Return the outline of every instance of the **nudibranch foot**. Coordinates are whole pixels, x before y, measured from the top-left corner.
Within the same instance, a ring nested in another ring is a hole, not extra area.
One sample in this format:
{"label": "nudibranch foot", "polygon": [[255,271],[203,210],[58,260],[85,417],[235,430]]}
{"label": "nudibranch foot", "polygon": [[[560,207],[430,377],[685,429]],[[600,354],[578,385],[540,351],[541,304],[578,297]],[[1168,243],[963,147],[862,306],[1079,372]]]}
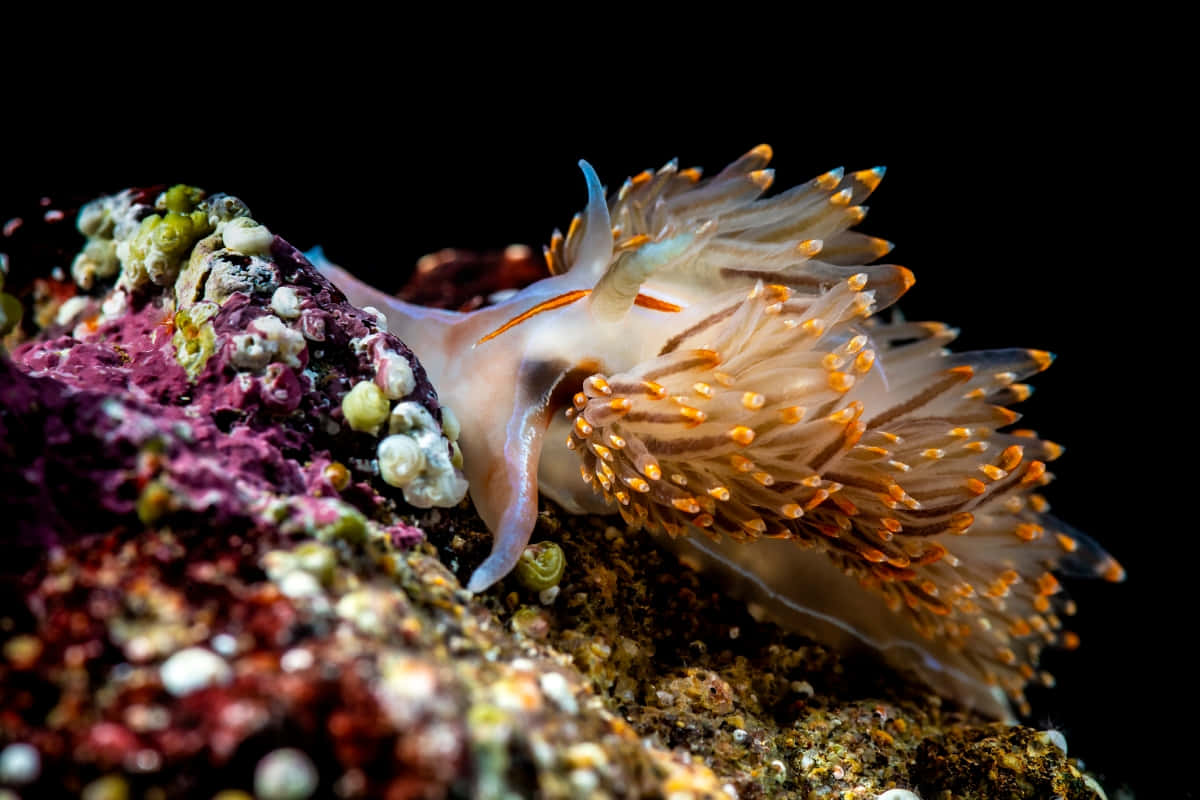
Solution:
{"label": "nudibranch foot", "polygon": [[330,268],[326,272],[354,301],[375,304],[422,359],[441,397],[463,420],[460,440],[472,499],[495,537],[493,553],[469,580],[471,591],[486,589],[513,568],[533,529],[539,490],[571,512],[618,512],[626,523],[692,547],[730,578],[730,587],[767,606],[787,623],[868,644],[895,662],[915,669],[948,695],[993,714],[1007,715],[1009,701],[1024,709],[1024,685],[1052,679],[1035,669],[1043,647],[1075,645],[1062,620],[1074,611],[1054,572],[1121,580],[1123,571],[1099,546],[1049,517],[1040,489],[1052,478],[1046,467],[1063,449],[1027,430],[1010,429],[1019,416],[1007,407],[1032,392],[1024,380],[1053,361],[1047,351],[1015,349],[953,354],[946,348],[958,333],[946,325],[877,316],[915,283],[906,267],[870,263],[890,252],[891,243],[848,230],[866,217],[863,202],[880,183],[884,169],[832,170],[781,194],[759,199],[772,182],[769,147],[759,146],[710,179],[674,163],[632,177],[606,200],[595,172],[584,162],[589,206],[545,251],[550,275],[498,304],[466,315],[429,311],[387,297]]}

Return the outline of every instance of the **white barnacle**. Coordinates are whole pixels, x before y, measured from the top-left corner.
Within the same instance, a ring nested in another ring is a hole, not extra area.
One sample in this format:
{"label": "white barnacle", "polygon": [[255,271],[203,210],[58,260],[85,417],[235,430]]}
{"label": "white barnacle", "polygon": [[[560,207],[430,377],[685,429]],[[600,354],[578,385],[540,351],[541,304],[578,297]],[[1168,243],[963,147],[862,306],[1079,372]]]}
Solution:
{"label": "white barnacle", "polygon": [[215,227],[222,223],[227,222],[237,217],[248,216],[250,211],[242,200],[234,196],[224,193],[218,193],[208,197],[203,204],[207,207],[209,224]]}
{"label": "white barnacle", "polygon": [[421,472],[426,466],[425,456],[420,446],[414,438],[403,434],[386,436],[378,446],[377,454],[381,476],[387,484],[400,488],[407,487]]}
{"label": "white barnacle", "polygon": [[288,366],[295,367],[301,367],[299,356],[306,346],[303,334],[289,327],[277,317],[268,315],[256,319],[249,325],[249,330],[266,338],[276,345],[280,361]]}
{"label": "white barnacle", "polygon": [[466,481],[455,467],[447,440],[443,437],[441,428],[431,414],[419,403],[409,401],[398,403],[392,410],[389,423],[389,434],[378,447],[380,471],[385,481],[403,489],[406,501],[415,506],[423,508],[452,506],[462,500],[468,488]]}
{"label": "white barnacle", "polygon": [[238,368],[255,371],[259,371],[265,368],[274,358],[278,351],[278,344],[252,331],[249,331],[232,337],[232,349],[230,355],[231,360]]}
{"label": "white barnacle", "polygon": [[392,410],[389,422],[389,432],[393,434],[411,432],[415,435],[424,430],[436,430],[437,426],[431,414],[421,404],[411,401],[396,404]]}
{"label": "white barnacle", "polygon": [[111,277],[118,272],[120,265],[116,250],[116,243],[109,239],[91,238],[72,262],[71,273],[75,281],[81,288],[91,289],[97,278],[103,279]]}
{"label": "white barnacle", "polygon": [[55,316],[55,323],[59,325],[64,325],[70,322],[79,314],[86,309],[91,299],[85,295],[77,295],[66,300],[59,308]]}
{"label": "white barnacle", "polygon": [[128,304],[128,294],[119,287],[116,287],[104,300],[101,305],[102,318],[106,320],[120,315],[124,313]]}
{"label": "white barnacle", "polygon": [[281,286],[274,291],[270,305],[271,309],[281,318],[287,320],[294,319],[300,316],[300,310],[299,299],[294,289],[286,286]]}
{"label": "white barnacle", "polygon": [[378,328],[382,332],[387,332],[388,328],[388,324],[386,315],[376,307],[367,305],[369,306],[363,306],[361,310],[373,318]]}
{"label": "white barnacle", "polygon": [[268,253],[273,236],[269,230],[248,217],[236,217],[225,224],[222,231],[222,239],[227,248],[245,255],[260,255]]}
{"label": "white barnacle", "polygon": [[390,349],[382,349],[376,362],[377,372],[377,381],[387,396],[392,399],[398,399],[408,396],[416,388],[416,380],[410,364],[403,356]]}
{"label": "white barnacle", "polygon": [[157,250],[152,250],[140,261],[145,274],[154,285],[167,285],[173,278],[172,264],[165,254]]}

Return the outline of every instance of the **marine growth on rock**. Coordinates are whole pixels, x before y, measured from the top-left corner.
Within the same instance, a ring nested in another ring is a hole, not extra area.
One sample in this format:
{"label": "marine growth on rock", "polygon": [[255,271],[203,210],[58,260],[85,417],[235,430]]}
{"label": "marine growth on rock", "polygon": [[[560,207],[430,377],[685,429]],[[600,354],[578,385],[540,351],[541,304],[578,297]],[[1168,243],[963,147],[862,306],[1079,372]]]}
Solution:
{"label": "marine growth on rock", "polygon": [[[437,396],[412,352],[369,312],[351,306],[293,247],[253,220],[241,200],[177,185],[165,191],[129,190],[88,203],[78,213],[78,229],[88,238],[70,268],[73,281],[42,279],[52,300],[38,310],[46,323],[40,335],[0,357],[4,470],[15,542],[33,554],[69,538],[110,531],[135,512],[141,524],[160,523],[172,515],[199,515],[217,527],[233,521],[295,525],[307,530],[374,528],[373,510],[394,495],[417,507],[455,505],[466,492],[454,441],[443,433]],[[89,484],[104,487],[93,506],[80,506],[71,494]],[[394,536],[415,540],[415,535],[395,527]]]}

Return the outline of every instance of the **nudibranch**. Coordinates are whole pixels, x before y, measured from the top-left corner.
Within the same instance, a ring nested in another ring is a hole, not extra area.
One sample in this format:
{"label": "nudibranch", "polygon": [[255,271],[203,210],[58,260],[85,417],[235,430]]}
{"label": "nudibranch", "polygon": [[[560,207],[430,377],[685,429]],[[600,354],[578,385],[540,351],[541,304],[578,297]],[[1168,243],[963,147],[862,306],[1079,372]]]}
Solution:
{"label": "nudibranch", "polygon": [[711,177],[673,162],[629,179],[609,198],[586,161],[587,207],[545,250],[551,275],[495,305],[465,314],[403,304],[328,263],[323,271],[356,304],[381,308],[390,326],[421,358],[442,400],[461,421],[460,443],[473,504],[494,535],[493,551],[468,581],[470,591],[482,591],[513,570],[534,528],[539,490],[571,513],[618,513],[631,528],[653,531],[731,579],[730,585],[783,622],[828,639],[865,642],[896,663],[916,670],[943,694],[997,716],[1009,716],[1009,700],[1024,710],[1026,683],[1053,679],[1035,670],[1042,647],[1074,645],[1060,618],[1075,611],[1054,573],[1123,578],[1121,566],[1095,543],[1049,516],[1040,488],[1052,478],[1046,467],[1063,449],[1027,430],[1009,428],[1019,416],[1007,407],[1031,393],[1023,379],[1048,367],[1052,354],[1027,348],[954,353],[946,349],[957,332],[943,324],[879,318],[915,281],[907,268],[874,262],[892,249],[884,240],[853,232],[885,170],[830,171],[778,195],[760,198],[772,182],[771,149],[763,144]]}

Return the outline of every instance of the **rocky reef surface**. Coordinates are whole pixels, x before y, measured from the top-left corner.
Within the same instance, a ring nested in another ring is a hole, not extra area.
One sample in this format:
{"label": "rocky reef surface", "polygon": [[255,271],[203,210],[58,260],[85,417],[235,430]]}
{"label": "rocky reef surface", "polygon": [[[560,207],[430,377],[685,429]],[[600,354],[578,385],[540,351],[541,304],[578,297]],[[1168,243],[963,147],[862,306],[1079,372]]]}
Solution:
{"label": "rocky reef surface", "polygon": [[[840,654],[764,622],[649,540],[597,517],[569,518],[545,503],[533,544],[517,571],[489,593],[473,598],[458,581],[485,557],[491,538],[464,498],[453,415],[441,408],[418,360],[372,310],[354,308],[291,246],[254,220],[238,199],[178,186],[124,192],[66,213],[45,209],[4,229],[5,285],[0,285],[0,509],[0,797],[438,798],[607,797],[989,798],[1104,797],[1096,781],[1068,757],[1061,733],[993,723],[946,704],[934,692],[862,655]],[[538,272],[527,249],[511,248],[499,255],[440,252],[405,292],[433,304],[470,308]]]}

